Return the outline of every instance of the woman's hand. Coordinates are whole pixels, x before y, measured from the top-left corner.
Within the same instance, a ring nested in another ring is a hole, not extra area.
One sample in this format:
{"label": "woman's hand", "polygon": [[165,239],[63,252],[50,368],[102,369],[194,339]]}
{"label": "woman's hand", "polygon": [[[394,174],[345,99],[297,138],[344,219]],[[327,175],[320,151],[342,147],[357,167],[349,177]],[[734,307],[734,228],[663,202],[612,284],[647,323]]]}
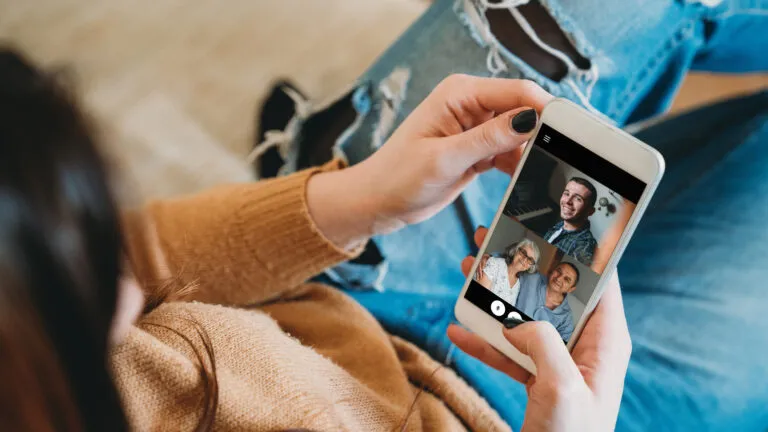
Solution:
{"label": "woman's hand", "polygon": [[537,114],[552,97],[532,81],[482,78],[454,74],[442,81],[426,99],[410,114],[379,151],[362,163],[344,170],[313,176],[308,188],[308,200],[311,213],[321,230],[338,245],[347,247],[372,235],[389,233],[406,225],[424,221],[452,202],[477,175],[493,167],[512,173],[520,157],[523,145],[529,138],[536,124]]}
{"label": "woman's hand", "polygon": [[[607,431],[614,429],[623,390],[623,385],[631,351],[631,343],[624,314],[618,279],[615,272],[609,285],[585,327],[570,356],[556,329],[547,322],[528,322],[511,329],[502,330],[505,338],[521,352],[531,357],[537,369],[537,375],[533,376],[478,336],[456,325],[449,327],[448,336],[459,348],[489,365],[505,373],[526,386],[529,399],[522,431],[569,431],[574,430]],[[469,257],[461,263],[465,275],[471,269],[473,258]],[[475,239],[480,245],[488,230],[482,229],[476,233]]]}

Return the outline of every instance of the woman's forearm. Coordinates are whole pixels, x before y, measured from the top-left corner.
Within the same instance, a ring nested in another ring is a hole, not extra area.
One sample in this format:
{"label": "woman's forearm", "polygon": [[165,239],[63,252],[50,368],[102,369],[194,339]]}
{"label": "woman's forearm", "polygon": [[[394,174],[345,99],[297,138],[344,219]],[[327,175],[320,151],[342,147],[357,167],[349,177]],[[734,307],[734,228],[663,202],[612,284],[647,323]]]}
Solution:
{"label": "woman's forearm", "polygon": [[307,186],[307,202],[311,216],[318,228],[326,238],[342,249],[350,251],[363,244],[373,235],[391,232],[405,224],[384,216],[380,210],[384,201],[389,198],[377,194],[375,186],[370,178],[366,174],[362,165],[339,170],[319,173],[311,177]]}
{"label": "woman's forearm", "polygon": [[[284,291],[295,287],[325,269],[353,256],[352,252],[342,250],[326,236],[326,231],[338,239],[353,239],[334,229],[318,228],[310,213],[308,199],[309,181],[336,167],[330,165],[270,180],[253,183],[222,186],[193,195],[149,203],[143,210],[145,234],[152,234],[153,242],[141,241],[145,236],[128,236],[139,262],[149,264],[133,269],[142,286],[149,287],[173,283],[172,299],[224,304],[252,304],[279,296]],[[335,195],[325,192],[333,200]],[[325,212],[319,211],[323,221]],[[166,269],[162,274],[156,269]]]}

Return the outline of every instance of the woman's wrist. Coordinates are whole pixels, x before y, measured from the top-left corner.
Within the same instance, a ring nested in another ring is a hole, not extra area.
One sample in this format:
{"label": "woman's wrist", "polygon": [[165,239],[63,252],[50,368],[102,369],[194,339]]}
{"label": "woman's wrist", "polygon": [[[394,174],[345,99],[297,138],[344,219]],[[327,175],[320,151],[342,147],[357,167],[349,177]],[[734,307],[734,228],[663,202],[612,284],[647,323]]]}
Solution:
{"label": "woman's wrist", "polygon": [[341,170],[319,173],[311,177],[307,186],[307,201],[310,213],[316,225],[325,236],[337,246],[345,250],[352,250],[365,242],[372,236],[395,230],[403,225],[384,216],[380,210],[383,197],[377,197],[374,186],[364,171],[358,166]]}

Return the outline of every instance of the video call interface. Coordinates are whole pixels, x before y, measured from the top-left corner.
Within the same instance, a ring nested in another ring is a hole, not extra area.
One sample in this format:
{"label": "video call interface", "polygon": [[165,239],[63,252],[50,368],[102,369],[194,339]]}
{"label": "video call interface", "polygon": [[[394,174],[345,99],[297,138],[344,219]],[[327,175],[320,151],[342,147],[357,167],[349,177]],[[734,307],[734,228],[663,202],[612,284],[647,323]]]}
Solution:
{"label": "video call interface", "polygon": [[500,322],[509,319],[522,321],[547,320],[557,329],[564,342],[568,342],[599,280],[601,274],[613,252],[646,186],[643,182],[543,123],[509,198],[504,204],[503,213],[490,235],[489,243],[478,257],[480,261],[464,297]]}

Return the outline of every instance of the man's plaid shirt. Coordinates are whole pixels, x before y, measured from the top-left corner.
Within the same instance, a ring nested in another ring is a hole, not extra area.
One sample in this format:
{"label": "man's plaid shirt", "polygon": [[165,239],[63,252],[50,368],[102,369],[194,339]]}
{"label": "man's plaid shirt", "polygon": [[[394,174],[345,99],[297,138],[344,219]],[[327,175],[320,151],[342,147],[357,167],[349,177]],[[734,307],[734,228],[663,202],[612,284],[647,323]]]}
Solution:
{"label": "man's plaid shirt", "polygon": [[[597,243],[590,230],[590,224],[588,220],[586,224],[579,229],[574,231],[563,230],[557,238],[551,243],[568,255],[572,256],[585,265],[590,266],[592,262],[594,253]],[[564,226],[564,221],[560,221],[544,235],[544,239],[548,241],[550,237]]]}

